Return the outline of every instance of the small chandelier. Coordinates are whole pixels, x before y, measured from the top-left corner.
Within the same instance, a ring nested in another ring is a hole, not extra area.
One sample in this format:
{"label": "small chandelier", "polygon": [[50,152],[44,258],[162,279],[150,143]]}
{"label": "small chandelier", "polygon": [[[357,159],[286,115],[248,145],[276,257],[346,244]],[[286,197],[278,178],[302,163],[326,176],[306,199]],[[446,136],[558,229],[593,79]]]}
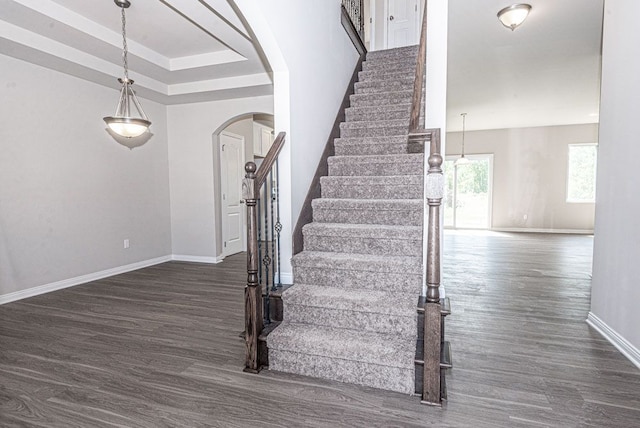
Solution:
{"label": "small chandelier", "polygon": [[[130,0],[114,0],[114,3],[121,8],[123,47],[122,59],[124,71],[124,77],[117,80],[123,85],[120,92],[120,97],[114,115],[102,118],[112,131],[121,136],[126,138],[130,138],[139,136],[146,132],[151,124],[141,106],[132,87],[134,81],[129,78],[128,73],[128,51],[126,37],[126,26],[125,9],[131,6]],[[137,110],[138,116],[132,116],[132,107]]]}
{"label": "small chandelier", "polygon": [[504,8],[498,12],[497,16],[500,21],[505,27],[509,28],[513,31],[524,22],[531,10],[531,5],[527,4],[514,4]]}
{"label": "small chandelier", "polygon": [[468,164],[470,161],[466,158],[464,153],[465,141],[465,125],[466,117],[467,113],[463,113],[461,114],[463,122],[462,129],[462,146],[461,157],[454,162],[454,166],[456,166],[456,167]]}

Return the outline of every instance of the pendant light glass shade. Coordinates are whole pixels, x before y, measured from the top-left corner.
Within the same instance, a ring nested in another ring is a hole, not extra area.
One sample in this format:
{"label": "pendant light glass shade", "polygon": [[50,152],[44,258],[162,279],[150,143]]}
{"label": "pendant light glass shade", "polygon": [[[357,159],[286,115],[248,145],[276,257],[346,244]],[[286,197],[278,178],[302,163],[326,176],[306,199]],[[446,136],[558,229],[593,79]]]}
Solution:
{"label": "pendant light glass shade", "polygon": [[503,9],[498,12],[497,16],[500,21],[505,27],[509,28],[513,31],[524,22],[531,10],[531,5],[527,4],[514,4]]}
{"label": "pendant light glass shade", "polygon": [[[151,124],[146,115],[132,88],[133,82],[128,76],[128,70],[126,32],[126,28],[125,9],[131,5],[128,0],[114,0],[115,4],[121,8],[122,18],[123,54],[122,54],[124,73],[124,78],[117,79],[122,85],[119,101],[113,116],[104,117],[103,119],[112,131],[121,136],[127,138],[137,137],[146,132]],[[137,112],[137,116],[133,116],[134,110]]]}
{"label": "pendant light glass shade", "polygon": [[[148,130],[151,123],[147,118],[131,86],[134,82],[129,79],[126,80],[118,79],[122,86],[119,102],[114,116],[105,117],[104,120],[112,131],[121,136],[128,138],[136,137],[141,135]],[[132,103],[138,113],[139,117],[131,117],[131,107]]]}

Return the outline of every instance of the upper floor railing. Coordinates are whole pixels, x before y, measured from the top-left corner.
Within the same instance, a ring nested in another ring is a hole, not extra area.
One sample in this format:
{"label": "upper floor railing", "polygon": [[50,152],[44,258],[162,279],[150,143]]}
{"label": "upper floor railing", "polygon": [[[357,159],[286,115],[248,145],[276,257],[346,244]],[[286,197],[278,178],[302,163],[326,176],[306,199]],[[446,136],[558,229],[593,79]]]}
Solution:
{"label": "upper floor railing", "polygon": [[363,42],[365,40],[364,29],[364,0],[342,0],[342,6],[347,13],[358,35]]}
{"label": "upper floor railing", "polygon": [[365,38],[364,28],[364,0],[343,0],[341,8],[341,20],[342,24],[358,52],[362,56],[366,55],[367,49],[364,42]]}

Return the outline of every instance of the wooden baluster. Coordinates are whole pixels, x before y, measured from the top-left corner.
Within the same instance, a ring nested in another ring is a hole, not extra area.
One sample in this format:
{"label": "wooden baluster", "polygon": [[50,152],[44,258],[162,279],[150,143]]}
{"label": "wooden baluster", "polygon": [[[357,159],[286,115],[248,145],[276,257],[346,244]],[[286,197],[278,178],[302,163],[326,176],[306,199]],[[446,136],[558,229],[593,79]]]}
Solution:
{"label": "wooden baluster", "polygon": [[242,191],[247,207],[247,282],[245,289],[245,325],[246,359],[244,372],[258,373],[260,369],[258,340],[263,328],[262,299],[262,291],[258,279],[259,262],[258,258],[257,213],[257,198],[255,186],[256,174],[256,163],[248,162],[245,166],[246,175],[242,184]]}
{"label": "wooden baluster", "polygon": [[442,331],[441,326],[441,310],[439,290],[440,282],[440,209],[444,188],[444,178],[441,166],[443,161],[440,151],[440,139],[439,130],[433,130],[431,134],[430,155],[428,159],[429,168],[426,183],[426,189],[425,193],[429,209],[428,220],[427,259],[427,291],[424,322],[424,366],[422,403],[436,405],[441,405],[441,384],[440,372]]}

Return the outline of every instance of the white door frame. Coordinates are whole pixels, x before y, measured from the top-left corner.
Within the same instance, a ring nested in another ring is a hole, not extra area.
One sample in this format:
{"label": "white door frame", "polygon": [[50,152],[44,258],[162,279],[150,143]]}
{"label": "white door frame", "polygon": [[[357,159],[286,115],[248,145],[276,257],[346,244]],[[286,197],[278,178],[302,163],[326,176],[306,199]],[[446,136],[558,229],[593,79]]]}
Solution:
{"label": "white door frame", "polygon": [[[389,48],[388,40],[389,20],[388,18],[389,14],[389,0],[384,0],[384,4],[382,12],[383,37],[383,41],[378,41],[375,36],[376,34],[376,22],[380,17],[376,15],[376,0],[370,0],[370,14],[372,21],[370,27],[371,34],[370,35],[370,50],[380,50]],[[416,15],[416,38],[415,45],[419,42],[421,23],[422,0],[415,0],[417,8]]]}
{"label": "white door frame", "polygon": [[[246,158],[245,147],[245,137],[241,135],[232,133],[227,131],[222,131],[219,135],[219,150],[220,168],[219,175],[221,179],[221,184],[225,182],[222,171],[223,171],[222,167],[224,159],[223,150],[224,145],[221,140],[222,136],[225,136],[241,140],[242,141],[241,148],[241,158],[244,162]],[[240,208],[242,220],[242,251],[246,251],[247,247],[246,238],[246,231],[247,227],[246,220],[246,209]],[[227,247],[225,245],[226,239],[225,227],[226,217],[224,214],[224,207],[223,207],[221,220],[222,222],[222,256],[223,258],[229,255],[227,251]],[[224,186],[221,185],[221,190],[220,201],[221,205],[224,206],[223,198],[224,192]]]}
{"label": "white door frame", "polygon": [[376,0],[369,0],[369,11],[370,21],[369,25],[370,37],[370,43],[369,50],[371,51],[376,50],[377,46],[376,45]]}

